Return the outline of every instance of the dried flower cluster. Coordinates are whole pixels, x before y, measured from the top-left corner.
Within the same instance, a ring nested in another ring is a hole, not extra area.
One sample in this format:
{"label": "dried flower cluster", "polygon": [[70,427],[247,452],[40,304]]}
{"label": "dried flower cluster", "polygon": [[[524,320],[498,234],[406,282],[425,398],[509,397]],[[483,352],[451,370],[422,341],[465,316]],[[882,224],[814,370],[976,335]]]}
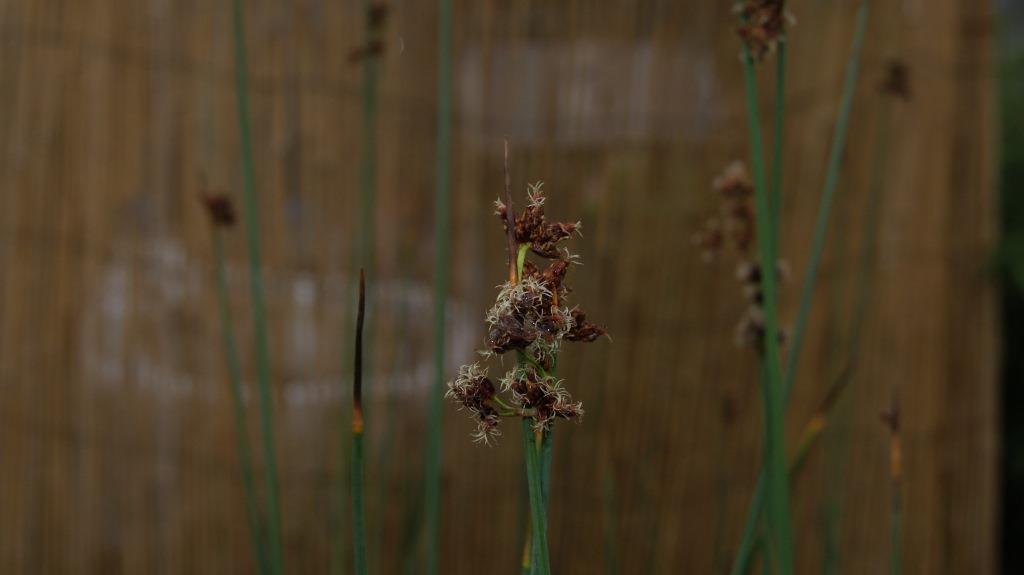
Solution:
{"label": "dried flower cluster", "polygon": [[[487,324],[486,349],[480,352],[485,358],[516,351],[517,363],[501,378],[497,388],[487,375],[487,368],[476,363],[462,367],[457,378],[450,383],[446,396],[454,399],[472,414],[477,423],[475,439],[486,443],[500,434],[498,427],[501,417],[531,417],[537,428],[546,428],[557,418],[578,420],[584,415],[581,403],[575,402],[554,374],[561,341],[591,342],[605,334],[604,329],[588,321],[585,313],[564,303],[570,291],[564,281],[571,265],[579,263],[578,258],[558,245],[581,231],[580,223],[547,222],[544,212],[544,196],[541,184],[529,187],[529,204],[520,215],[509,214],[510,206],[500,200],[496,201],[496,211],[517,249],[509,258],[519,258],[513,278],[500,286],[496,301],[484,318]],[[526,248],[548,261],[543,270],[524,257]],[[507,394],[508,400],[503,400],[498,394]]]}
{"label": "dried flower cluster", "polygon": [[701,250],[705,262],[713,262],[730,243],[737,253],[746,258],[752,250],[756,236],[755,214],[752,200],[754,189],[744,164],[738,161],[734,161],[726,167],[722,174],[714,178],[713,187],[720,199],[720,213],[707,221],[703,230],[694,235],[694,242]]}
{"label": "dried flower cluster", "polygon": [[748,47],[752,58],[756,61],[761,61],[766,56],[774,51],[780,39],[784,38],[786,26],[795,24],[795,18],[784,9],[784,0],[745,0],[734,9],[739,16],[741,23],[737,29],[738,33]]}
{"label": "dried flower cluster", "polygon": [[[701,251],[703,259],[709,263],[715,260],[727,247],[731,247],[737,258],[736,276],[748,305],[747,309],[736,327],[736,340],[738,345],[749,347],[759,351],[763,349],[766,331],[763,309],[763,295],[761,267],[752,254],[756,237],[756,227],[753,200],[754,189],[744,164],[735,160],[713,181],[713,187],[719,197],[720,203],[719,214],[709,219],[702,230],[694,235],[693,242]],[[787,278],[789,274],[788,266],[783,262],[776,262],[776,272],[779,277]],[[784,340],[784,333],[780,330],[776,337]]]}

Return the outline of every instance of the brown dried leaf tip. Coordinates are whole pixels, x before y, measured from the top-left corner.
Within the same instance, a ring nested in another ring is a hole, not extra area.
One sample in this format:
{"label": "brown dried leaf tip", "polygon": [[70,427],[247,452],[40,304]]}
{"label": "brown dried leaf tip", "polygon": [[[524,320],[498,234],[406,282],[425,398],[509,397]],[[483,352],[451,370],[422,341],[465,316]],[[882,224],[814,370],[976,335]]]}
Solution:
{"label": "brown dried leaf tip", "polygon": [[229,195],[225,192],[203,192],[200,196],[212,224],[218,227],[230,227],[234,225],[236,221],[236,212]]}
{"label": "brown dried leaf tip", "polygon": [[[765,342],[766,328],[763,310],[763,295],[761,267],[752,253],[756,236],[756,223],[753,202],[754,188],[743,162],[733,161],[713,182],[713,187],[720,200],[719,215],[710,218],[703,229],[694,236],[694,243],[701,251],[702,258],[709,263],[718,258],[726,248],[731,247],[737,261],[736,277],[748,306],[736,327],[736,345],[762,351]],[[777,261],[776,274],[784,280],[789,278],[789,266],[783,261]],[[777,334],[780,343],[785,341],[785,333],[781,328]]]}
{"label": "brown dried leaf tip", "polygon": [[735,12],[739,15],[741,22],[737,29],[739,35],[748,47],[751,57],[756,61],[762,61],[766,56],[774,51],[779,41],[784,38],[786,27],[795,24],[795,18],[784,9],[784,0],[746,0],[735,8]]}
{"label": "brown dried leaf tip", "polygon": [[[570,267],[580,259],[558,245],[581,231],[580,223],[548,222],[544,212],[545,197],[540,183],[529,187],[527,208],[516,216],[502,200],[496,201],[496,214],[500,217],[506,234],[511,220],[518,253],[527,248],[549,262],[543,269],[525,258],[520,273],[499,287],[497,299],[485,317],[487,326],[486,349],[480,353],[486,357],[513,351],[517,353],[516,365],[501,378],[500,390],[496,390],[487,375],[487,369],[476,363],[462,367],[458,377],[450,383],[447,397],[453,398],[469,411],[477,422],[476,440],[486,443],[500,434],[497,427],[501,417],[531,417],[538,429],[546,427],[557,418],[577,420],[583,416],[582,404],[574,401],[554,374],[562,341],[591,342],[606,334],[604,329],[589,321],[582,310],[564,305],[571,290],[564,283]],[[508,394],[504,401],[498,394]]]}

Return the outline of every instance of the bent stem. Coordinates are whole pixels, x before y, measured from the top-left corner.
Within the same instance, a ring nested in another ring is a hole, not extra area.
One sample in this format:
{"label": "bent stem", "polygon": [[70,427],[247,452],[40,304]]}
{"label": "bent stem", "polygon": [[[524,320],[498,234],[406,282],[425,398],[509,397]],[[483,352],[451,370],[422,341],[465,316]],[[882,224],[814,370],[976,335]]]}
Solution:
{"label": "bent stem", "polygon": [[269,347],[264,309],[264,296],[261,276],[260,237],[255,189],[254,165],[252,148],[243,14],[241,0],[233,0],[233,20],[236,87],[243,174],[244,217],[250,265],[250,286],[260,404],[261,430],[263,444],[268,520],[269,555],[273,574],[280,574],[283,570],[283,565],[280,529],[281,522],[278,501],[278,482],[273,425],[273,411],[269,380]]}
{"label": "bent stem", "polygon": [[253,468],[252,448],[249,439],[246,413],[244,408],[240,366],[230,310],[230,305],[224,260],[222,231],[215,226],[213,230],[214,268],[217,284],[218,303],[225,357],[230,382],[238,450],[242,476],[248,525],[259,573],[265,575],[269,573],[270,569],[265,547],[262,541],[261,522],[256,496]]}

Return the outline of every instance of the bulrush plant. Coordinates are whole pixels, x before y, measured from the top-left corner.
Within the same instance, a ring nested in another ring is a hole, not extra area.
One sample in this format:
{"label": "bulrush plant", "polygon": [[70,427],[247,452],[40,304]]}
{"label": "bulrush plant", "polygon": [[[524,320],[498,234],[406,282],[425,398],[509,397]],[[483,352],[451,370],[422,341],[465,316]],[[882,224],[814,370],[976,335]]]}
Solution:
{"label": "bulrush plant", "polygon": [[[527,206],[518,215],[513,210],[506,144],[505,197],[495,202],[495,213],[503,223],[508,245],[508,278],[498,289],[496,301],[484,318],[487,326],[486,347],[480,352],[485,362],[495,356],[515,352],[516,362],[496,383],[489,377],[487,365],[477,362],[462,366],[456,378],[449,383],[446,396],[453,399],[470,414],[477,426],[472,438],[479,442],[489,443],[502,434],[498,426],[504,418],[519,418],[522,422],[530,507],[532,550],[524,554],[524,570],[542,575],[550,573],[546,528],[547,484],[550,476],[551,438],[553,423],[559,419],[579,422],[584,414],[582,404],[574,399],[556,374],[560,349],[563,341],[592,342],[604,334],[605,330],[589,321],[582,310],[567,305],[568,288],[564,282],[569,269],[580,260],[561,244],[581,232],[580,222],[548,222],[544,211],[545,197],[541,183],[529,186]],[[541,260],[542,267],[526,258],[530,252]]]}
{"label": "bulrush plant", "polygon": [[[752,184],[743,190],[753,201],[753,217],[743,211],[744,225],[752,225],[754,231],[745,238],[756,245],[757,259],[740,268],[738,275],[752,299],[750,310],[739,328],[740,339],[755,346],[760,351],[764,425],[763,469],[754,492],[732,573],[738,574],[750,571],[755,548],[762,535],[766,558],[765,571],[788,575],[794,572],[793,540],[789,506],[789,474],[785,453],[785,414],[797,367],[826,236],[830,211],[838,179],[867,20],[867,2],[863,0],[857,13],[853,43],[847,65],[840,103],[806,269],[791,338],[787,338],[786,364],[782,365],[780,337],[767,337],[778,332],[777,281],[781,271],[776,263],[779,238],[782,178],[787,30],[795,20],[786,10],[784,0],[741,0],[734,4],[738,20],[737,33],[740,38],[751,163]],[[765,163],[756,67],[766,62],[769,56],[775,56],[775,86],[773,156],[770,174]],[[707,229],[699,241],[707,257],[720,248],[726,237],[726,230],[720,222]],[[721,180],[722,184],[739,180],[740,170],[732,167]],[[764,510],[763,533],[759,529],[762,506]]]}

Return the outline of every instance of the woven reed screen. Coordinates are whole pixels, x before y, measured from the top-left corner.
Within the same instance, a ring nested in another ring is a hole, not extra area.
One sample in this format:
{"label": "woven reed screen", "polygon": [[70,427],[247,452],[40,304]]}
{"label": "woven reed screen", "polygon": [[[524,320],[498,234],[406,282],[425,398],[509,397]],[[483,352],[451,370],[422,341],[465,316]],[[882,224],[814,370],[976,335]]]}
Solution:
{"label": "woven reed screen", "polygon": [[[253,573],[210,268],[211,238],[197,198],[203,183],[237,194],[241,185],[229,3],[192,0],[21,0],[0,5],[0,573]],[[501,188],[501,140],[511,139],[513,188],[543,179],[552,216],[582,218],[586,236],[575,245],[586,264],[571,271],[577,299],[615,338],[567,350],[560,371],[589,412],[584,423],[556,428],[551,517],[552,562],[558,573],[602,573],[613,556],[621,573],[712,573],[734,550],[759,464],[761,420],[755,356],[735,346],[733,329],[745,306],[728,261],[705,265],[690,238],[716,209],[710,181],[732,159],[748,157],[737,44],[726,0],[565,2],[459,0],[455,9],[452,281],[448,322],[449,374],[482,344],[482,315],[504,273],[502,236],[490,204]],[[997,316],[988,259],[995,236],[992,14],[988,3],[969,0],[874,2],[849,140],[806,348],[789,413],[790,448],[845,358],[879,131],[887,130],[877,247],[855,376],[831,427],[792,486],[799,572],[814,572],[835,556],[849,573],[881,573],[888,562],[888,434],[878,417],[896,384],[903,395],[905,565],[908,573],[989,573],[997,570]],[[361,65],[348,60],[363,35],[358,2],[245,1],[283,505],[286,562],[290,573],[348,572],[348,549],[331,542],[347,519],[341,486],[356,233],[361,142]],[[417,573],[425,412],[430,388],[436,18],[433,2],[393,2],[382,55],[373,259],[370,264],[369,513],[372,570],[382,573]],[[783,318],[791,322],[807,255],[857,2],[796,0],[791,37],[781,251],[795,272],[783,289]],[[441,537],[443,573],[516,573],[525,519],[525,485],[516,426],[492,449],[470,444],[471,422],[446,404]],[[228,236],[229,279],[249,389],[254,392],[245,251],[240,229]],[[885,121],[878,86],[891,59],[907,62],[911,99],[893,101]],[[761,73],[764,116],[771,110],[771,66]]]}

